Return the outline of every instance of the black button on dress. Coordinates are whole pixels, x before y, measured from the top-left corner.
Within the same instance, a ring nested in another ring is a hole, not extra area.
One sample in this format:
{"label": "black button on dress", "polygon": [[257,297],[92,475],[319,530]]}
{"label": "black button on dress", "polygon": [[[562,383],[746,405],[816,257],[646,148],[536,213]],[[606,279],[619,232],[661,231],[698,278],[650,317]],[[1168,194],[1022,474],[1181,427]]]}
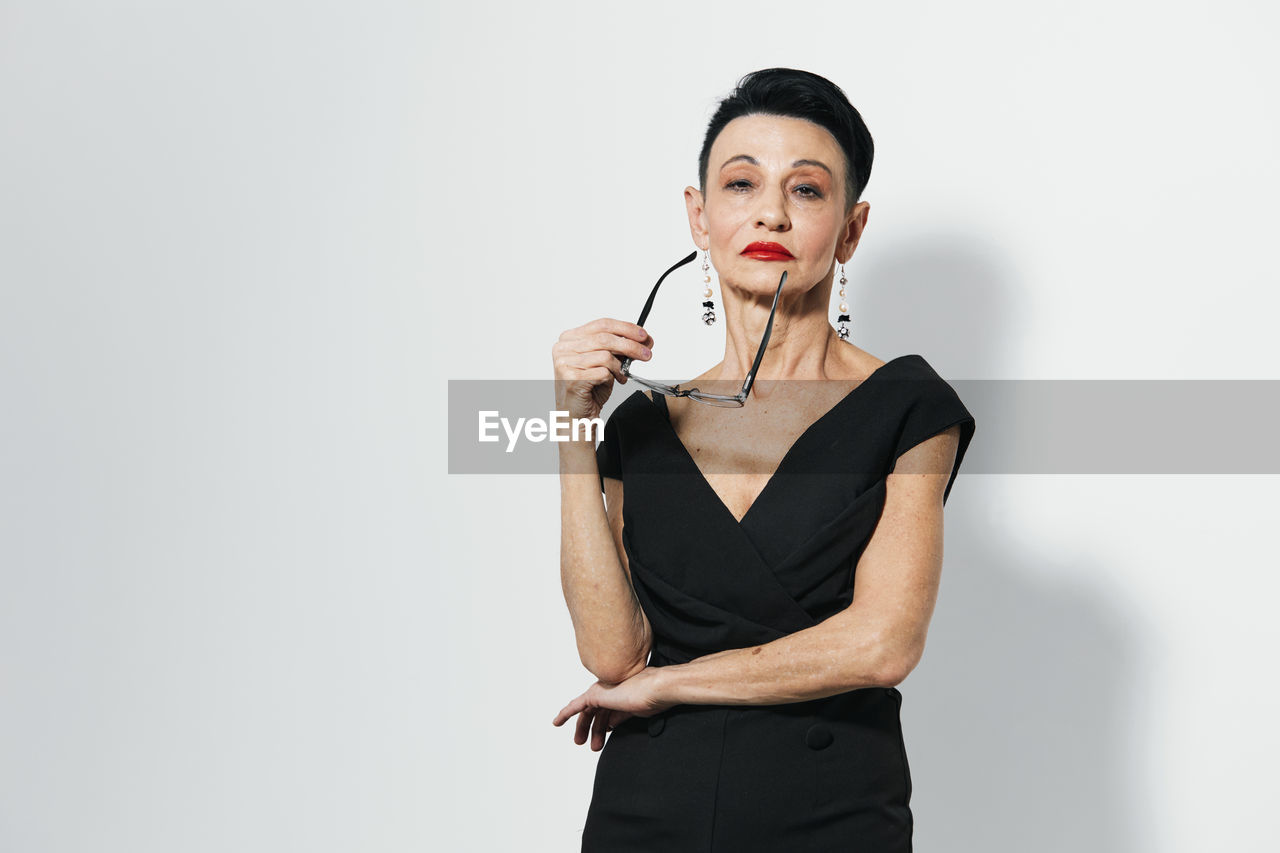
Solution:
{"label": "black button on dress", "polygon": [[[956,424],[961,426],[959,450],[943,496],[946,502],[976,425],[956,393],[919,354],[895,357],[877,369],[802,433],[741,521],[736,519],[705,478],[671,425],[664,397],[636,391],[612,412],[596,454],[601,474],[624,482],[623,540],[637,597],[655,631],[650,666],[673,665],[722,650],[758,645],[815,625],[851,604],[855,567],[883,511],[886,481],[901,453]],[[875,686],[812,701],[774,705],[679,705],[651,718],[629,717],[610,734],[599,757],[580,849],[586,853],[799,853],[825,851],[892,853],[912,850],[911,780],[900,722],[901,692]]]}

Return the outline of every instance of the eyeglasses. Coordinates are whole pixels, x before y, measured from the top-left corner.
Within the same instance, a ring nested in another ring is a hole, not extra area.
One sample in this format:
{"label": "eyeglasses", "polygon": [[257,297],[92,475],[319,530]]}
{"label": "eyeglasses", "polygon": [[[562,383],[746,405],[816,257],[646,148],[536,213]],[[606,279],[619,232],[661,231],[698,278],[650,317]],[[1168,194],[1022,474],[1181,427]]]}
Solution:
{"label": "eyeglasses", "polygon": [[[695,387],[688,388],[656,382],[633,374],[630,370],[631,357],[621,359],[621,370],[626,376],[642,385],[666,396],[685,397],[707,404],[720,407],[743,407],[763,357],[770,337],[780,293],[789,273],[784,270],[779,281],[764,334],[750,371],[746,375],[740,392],[735,395],[723,395],[704,392]],[[696,250],[672,266],[660,277],[650,293],[636,325],[644,326],[659,287],[668,275],[677,269],[693,261],[697,255]]]}

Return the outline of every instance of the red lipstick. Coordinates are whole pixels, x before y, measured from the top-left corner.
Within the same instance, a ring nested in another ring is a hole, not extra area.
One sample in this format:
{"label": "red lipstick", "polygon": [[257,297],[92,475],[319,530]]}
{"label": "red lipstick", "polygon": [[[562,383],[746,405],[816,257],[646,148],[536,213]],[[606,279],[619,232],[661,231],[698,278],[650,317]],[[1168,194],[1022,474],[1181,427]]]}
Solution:
{"label": "red lipstick", "polygon": [[779,244],[770,242],[753,242],[741,252],[742,256],[764,261],[780,261],[793,260],[794,256],[784,247]]}

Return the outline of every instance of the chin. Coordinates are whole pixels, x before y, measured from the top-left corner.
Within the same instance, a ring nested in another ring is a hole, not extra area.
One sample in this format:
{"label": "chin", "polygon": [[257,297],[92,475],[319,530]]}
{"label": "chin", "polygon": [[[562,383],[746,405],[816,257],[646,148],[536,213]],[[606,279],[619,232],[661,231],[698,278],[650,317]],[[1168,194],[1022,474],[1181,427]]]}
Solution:
{"label": "chin", "polygon": [[783,287],[788,288],[796,280],[800,272],[797,265],[794,261],[782,262],[778,261],[762,262],[747,259],[746,263],[737,279],[753,292],[761,291],[771,293],[777,289],[778,282],[784,270],[788,272],[788,284]]}

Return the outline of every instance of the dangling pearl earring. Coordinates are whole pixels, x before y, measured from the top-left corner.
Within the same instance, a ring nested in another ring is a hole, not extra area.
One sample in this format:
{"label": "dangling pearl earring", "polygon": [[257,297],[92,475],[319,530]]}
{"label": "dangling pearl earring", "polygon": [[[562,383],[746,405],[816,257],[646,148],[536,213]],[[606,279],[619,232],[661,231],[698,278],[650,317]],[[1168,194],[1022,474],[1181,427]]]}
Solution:
{"label": "dangling pearl earring", "polygon": [[714,303],[711,298],[712,294],[711,281],[709,270],[708,253],[704,249],[704,255],[702,265],[702,270],[704,274],[704,285],[703,294],[704,300],[702,304],[705,310],[702,316],[703,322],[708,325],[714,324],[715,320]]}
{"label": "dangling pearl earring", "polygon": [[840,283],[839,296],[840,298],[838,322],[838,335],[840,340],[847,341],[849,336],[849,332],[848,323],[850,319],[848,312],[849,308],[846,298],[846,288],[847,280],[845,275],[843,262],[840,265]]}

